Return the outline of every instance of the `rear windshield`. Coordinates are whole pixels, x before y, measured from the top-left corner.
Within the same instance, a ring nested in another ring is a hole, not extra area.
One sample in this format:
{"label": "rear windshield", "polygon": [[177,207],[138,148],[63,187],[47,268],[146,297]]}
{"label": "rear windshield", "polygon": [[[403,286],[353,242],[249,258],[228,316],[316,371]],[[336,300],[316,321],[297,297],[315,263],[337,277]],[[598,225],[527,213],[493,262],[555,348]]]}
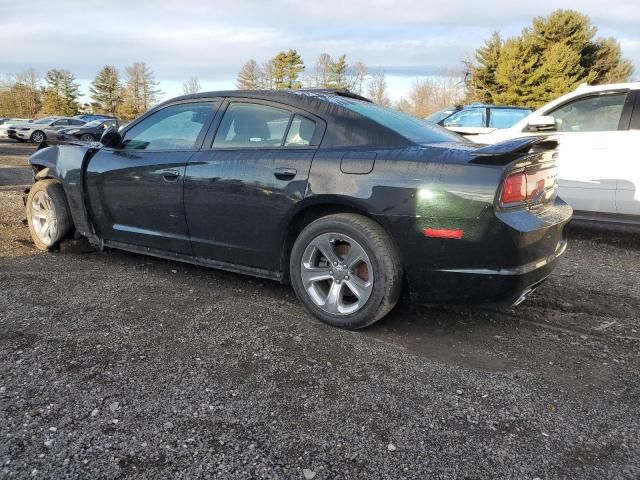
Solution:
{"label": "rear windshield", "polygon": [[346,108],[374,121],[392,130],[413,142],[419,144],[466,141],[462,136],[438,126],[399,111],[372,103],[350,98],[342,97],[338,97],[333,100]]}

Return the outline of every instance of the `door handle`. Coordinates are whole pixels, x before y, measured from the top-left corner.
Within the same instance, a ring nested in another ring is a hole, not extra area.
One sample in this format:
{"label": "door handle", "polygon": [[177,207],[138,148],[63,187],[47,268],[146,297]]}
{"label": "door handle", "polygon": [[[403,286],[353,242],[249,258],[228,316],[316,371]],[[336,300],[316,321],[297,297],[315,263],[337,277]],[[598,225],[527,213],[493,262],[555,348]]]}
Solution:
{"label": "door handle", "polygon": [[168,181],[173,181],[177,179],[180,175],[179,171],[175,170],[163,170],[162,173],[163,178]]}
{"label": "door handle", "polygon": [[276,178],[282,180],[286,180],[291,179],[295,177],[297,173],[297,170],[293,168],[276,168],[274,174]]}

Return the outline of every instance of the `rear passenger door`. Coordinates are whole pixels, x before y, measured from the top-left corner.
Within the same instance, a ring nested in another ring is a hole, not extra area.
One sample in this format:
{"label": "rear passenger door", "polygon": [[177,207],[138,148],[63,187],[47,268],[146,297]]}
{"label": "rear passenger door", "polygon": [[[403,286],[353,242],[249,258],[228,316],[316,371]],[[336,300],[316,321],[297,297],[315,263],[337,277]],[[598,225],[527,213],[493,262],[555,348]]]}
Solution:
{"label": "rear passenger door", "polygon": [[632,92],[635,96],[635,105],[629,123],[629,128],[625,136],[626,140],[622,148],[628,153],[625,157],[625,163],[621,166],[621,170],[624,169],[623,177],[618,180],[616,195],[616,205],[618,213],[630,215],[640,215],[640,90],[636,90]]}
{"label": "rear passenger door", "polygon": [[225,102],[223,114],[219,115],[201,150],[189,160],[185,175],[184,194],[185,210],[194,256],[205,259],[247,266],[272,271],[278,270],[282,235],[290,215],[297,203],[304,198],[312,159],[324,132],[324,121],[309,114],[281,104],[256,100],[234,98]]}

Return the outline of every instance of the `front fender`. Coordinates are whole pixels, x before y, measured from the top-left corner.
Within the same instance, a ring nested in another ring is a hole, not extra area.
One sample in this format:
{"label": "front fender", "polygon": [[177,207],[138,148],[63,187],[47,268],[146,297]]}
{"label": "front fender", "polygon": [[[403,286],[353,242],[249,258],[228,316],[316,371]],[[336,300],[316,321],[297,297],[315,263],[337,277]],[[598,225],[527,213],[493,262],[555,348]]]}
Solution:
{"label": "front fender", "polygon": [[82,235],[88,238],[93,245],[100,245],[100,240],[96,235],[84,203],[83,184],[83,174],[86,163],[97,149],[79,145],[58,145],[44,148],[37,151],[30,157],[29,162],[34,169],[34,181],[46,178],[55,178],[62,184],[76,230]]}

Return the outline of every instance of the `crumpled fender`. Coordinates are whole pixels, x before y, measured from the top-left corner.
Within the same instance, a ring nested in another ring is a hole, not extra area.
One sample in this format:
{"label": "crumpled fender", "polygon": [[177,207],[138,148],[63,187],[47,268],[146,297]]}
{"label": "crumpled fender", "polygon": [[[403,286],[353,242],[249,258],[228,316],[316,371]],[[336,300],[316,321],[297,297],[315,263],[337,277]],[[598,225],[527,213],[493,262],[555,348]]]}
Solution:
{"label": "crumpled fender", "polygon": [[37,151],[30,157],[29,162],[34,168],[34,181],[46,178],[53,178],[60,181],[64,189],[68,204],[76,230],[93,244],[99,246],[101,242],[94,230],[84,203],[83,181],[86,164],[96,150],[95,147],[83,145],[60,145],[43,148]]}

